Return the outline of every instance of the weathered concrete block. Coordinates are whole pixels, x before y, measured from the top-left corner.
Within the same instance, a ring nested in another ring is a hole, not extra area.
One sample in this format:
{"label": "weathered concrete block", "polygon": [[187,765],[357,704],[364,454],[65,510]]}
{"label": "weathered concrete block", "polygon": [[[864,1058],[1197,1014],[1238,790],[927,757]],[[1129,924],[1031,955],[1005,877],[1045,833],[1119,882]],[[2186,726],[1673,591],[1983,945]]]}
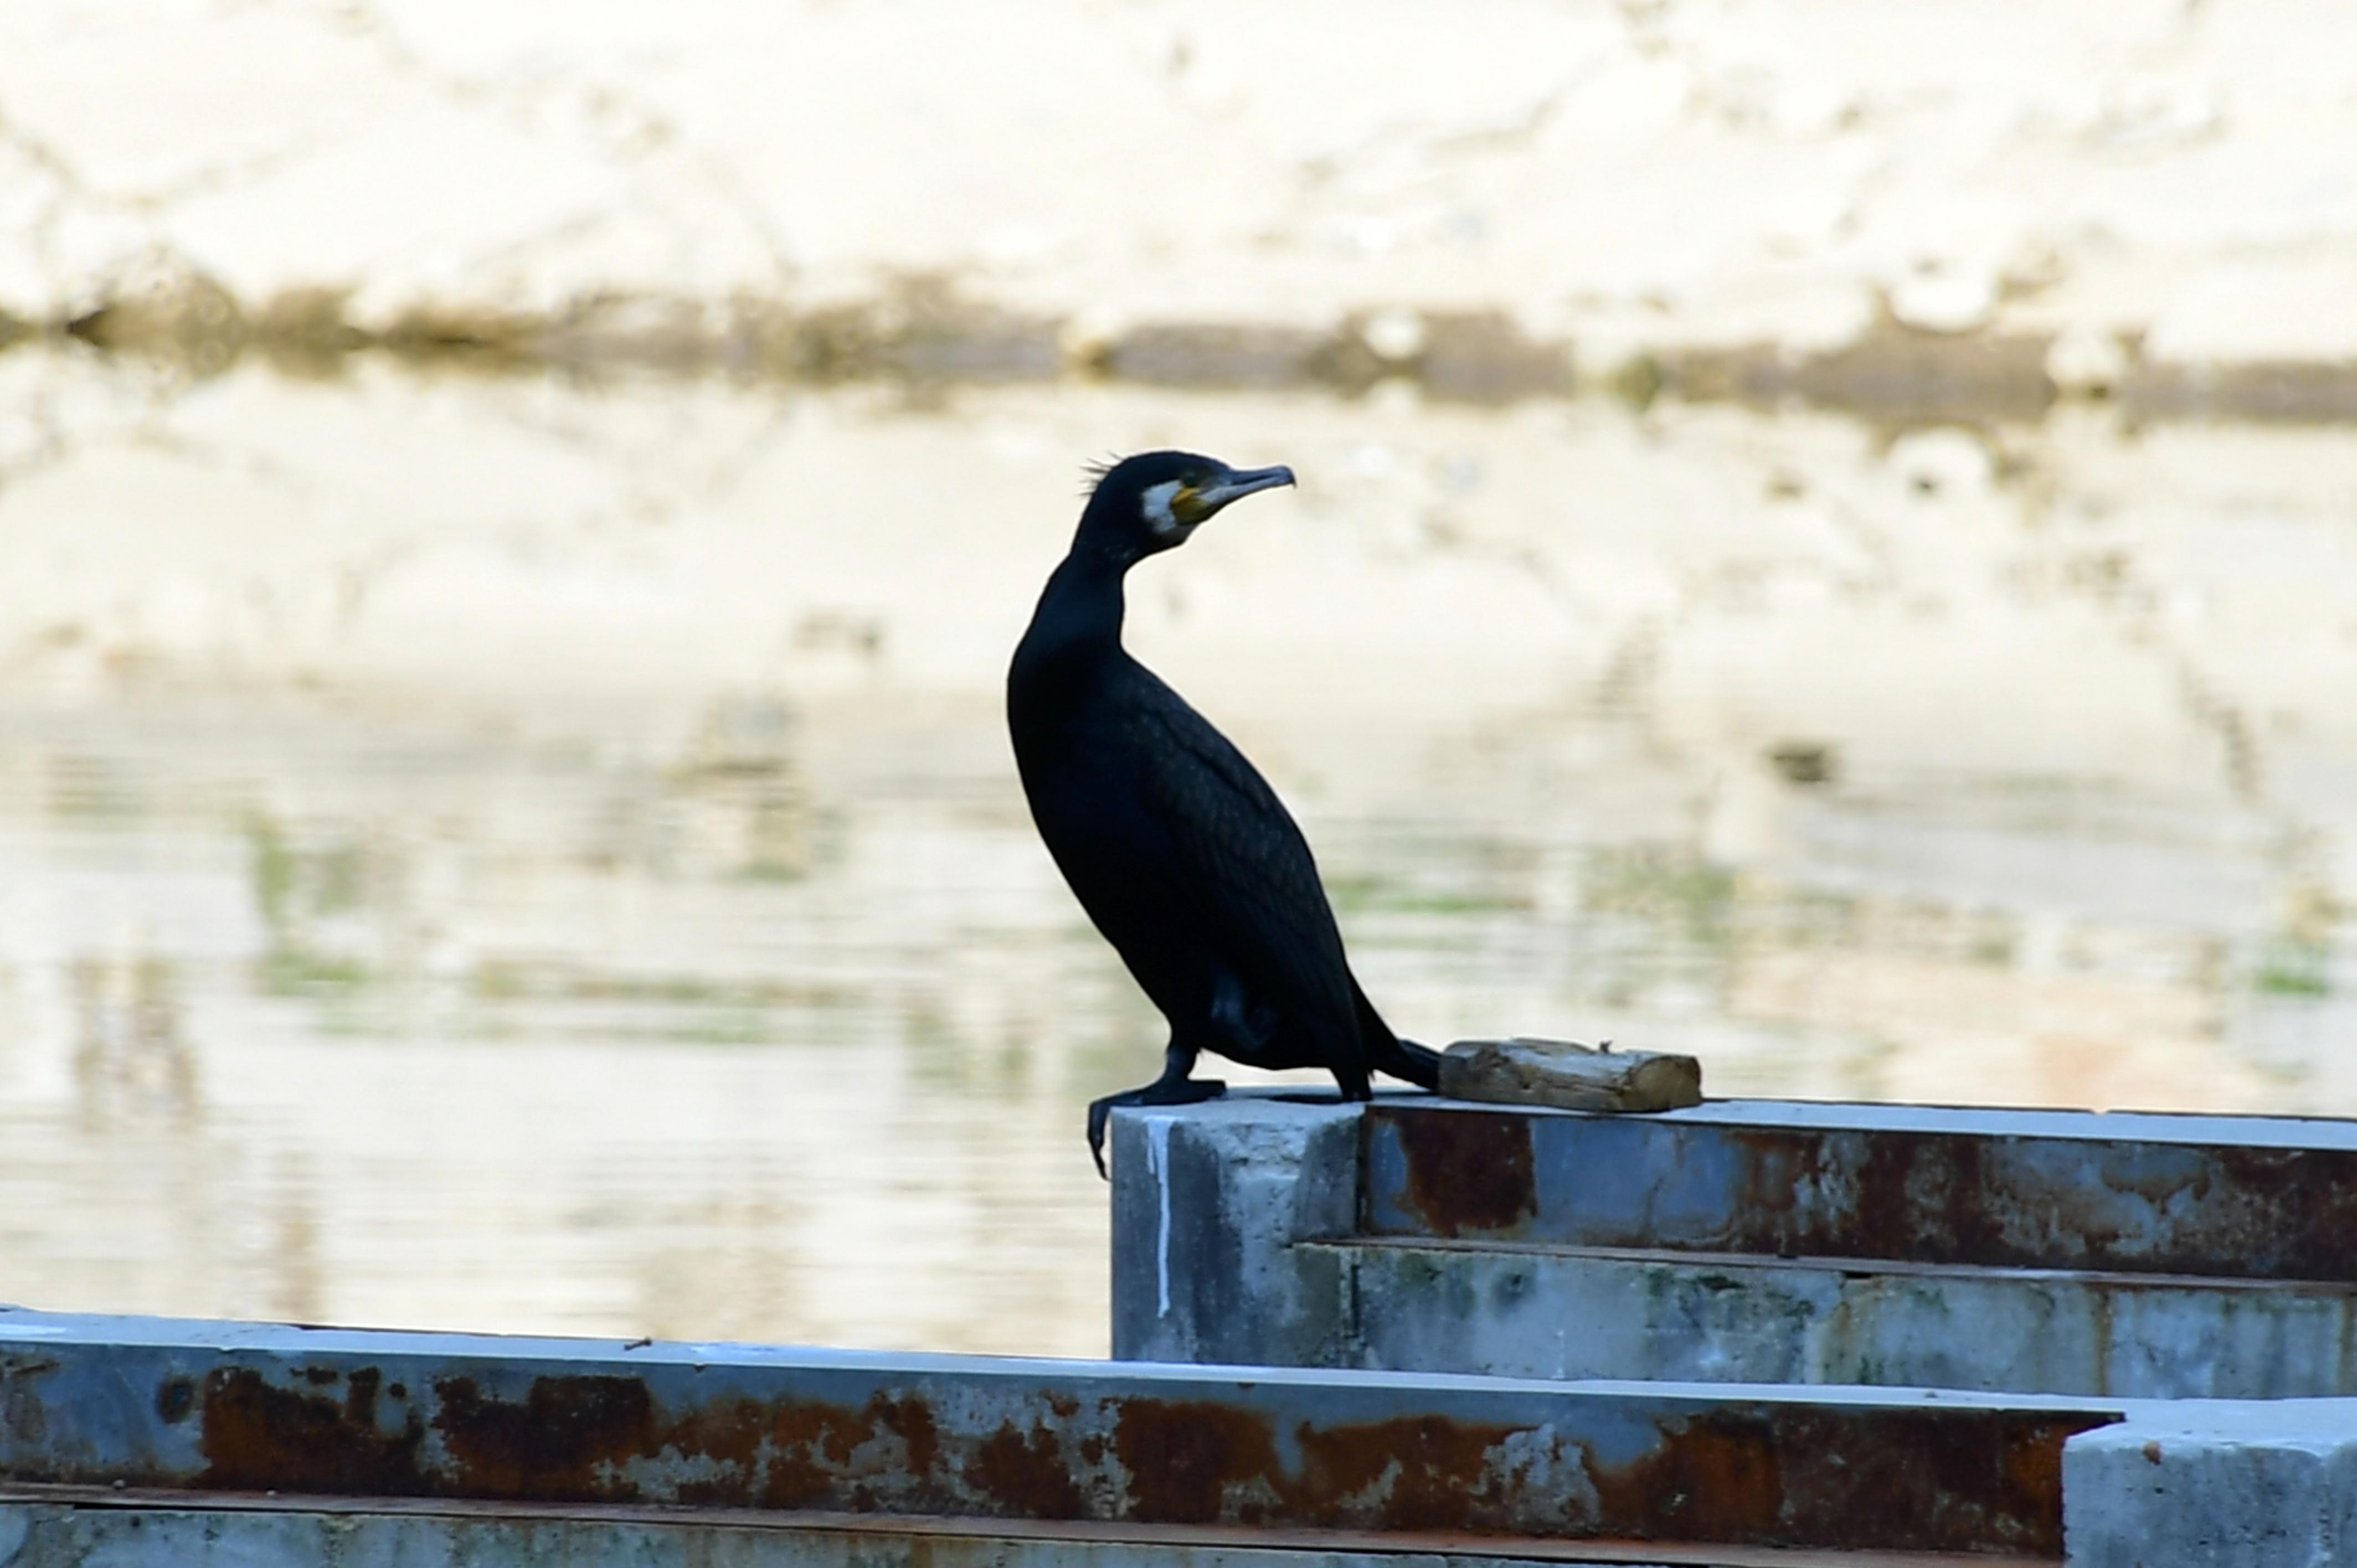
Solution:
{"label": "weathered concrete block", "polygon": [[2128,1422],[2077,1435],[2066,1443],[2063,1465],[2067,1559],[2072,1568],[2344,1568],[2357,1561],[2357,1400],[2297,1400],[2267,1402],[2181,1402],[2132,1406]]}
{"label": "weathered concrete block", "polygon": [[2357,1287],[1895,1263],[1366,1239],[1305,1244],[1298,1251],[1333,1257],[1349,1278],[1357,1313],[1354,1366],[1521,1377],[1863,1384],[2159,1398],[2264,1399],[2357,1393]]}
{"label": "weathered concrete block", "polygon": [[1121,1357],[1523,1376],[1877,1384],[2160,1398],[2357,1396],[2357,1287],[2346,1240],[2357,1225],[2357,1128],[2329,1122],[1727,1101],[1643,1118],[1479,1107],[1426,1097],[1393,1096],[1363,1109],[1245,1096],[1211,1106],[1125,1114],[1115,1158],[1114,1352]]}
{"label": "weathered concrete block", "polygon": [[1356,1228],[1359,1175],[1358,1105],[1308,1103],[1241,1093],[1196,1107],[1117,1110],[1113,1120],[1113,1354],[1117,1359],[1310,1366],[1344,1366],[1351,1312],[1346,1272],[1334,1257],[1296,1251],[1295,1242],[1350,1235]]}

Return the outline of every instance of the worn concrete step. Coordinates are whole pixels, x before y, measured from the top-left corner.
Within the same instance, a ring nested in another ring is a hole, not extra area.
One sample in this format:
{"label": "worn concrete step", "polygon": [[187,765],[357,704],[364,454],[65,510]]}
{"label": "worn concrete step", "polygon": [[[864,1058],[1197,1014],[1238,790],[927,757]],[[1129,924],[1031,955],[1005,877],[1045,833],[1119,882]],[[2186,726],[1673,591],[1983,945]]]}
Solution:
{"label": "worn concrete step", "polygon": [[[1748,1290],[1743,1271],[1795,1270],[1803,1325],[1839,1311],[1846,1280],[1906,1282],[1996,1273],[1995,1289],[2089,1275],[1975,1256],[1913,1265],[1775,1244],[1858,1207],[1855,1145],[1824,1141],[1819,1168],[1787,1163],[1778,1223],[1754,1223],[1739,1210],[1772,1163],[1809,1145],[1809,1133],[1949,1137],[1955,1162],[1889,1156],[1870,1170],[1900,1178],[1896,1188],[1869,1184],[1863,1201],[1933,1218],[1932,1240],[1967,1251],[2079,1236],[2093,1254],[2137,1258],[2139,1268],[2111,1268],[2081,1305],[2112,1296],[2115,1340],[2133,1344],[2146,1330],[2120,1323],[2121,1289],[2136,1292],[2132,1306],[2207,1292],[2226,1322],[2255,1299],[2338,1302],[2348,1273],[2332,1268],[2333,1217],[2349,1204],[2336,1165],[2357,1127],[2244,1121],[1922,1112],[1906,1107],[1711,1105],[1652,1119],[1508,1113],[1502,1133],[1488,1112],[1454,1110],[1404,1096],[1366,1108],[1239,1094],[1219,1102],[1117,1112],[1113,1146],[1115,1354],[1146,1361],[1351,1367],[1368,1359],[1360,1338],[1410,1326],[1449,1337],[1487,1332],[1482,1314],[1548,1299],[1536,1276],[1564,1247],[1602,1253],[1561,1267],[1626,1266],[1620,1294],[1583,1309],[1587,1325],[1634,1324],[1704,1348],[1721,1341],[1644,1294],[1665,1281],[1701,1322]],[[2127,1418],[2066,1439],[2063,1502],[2072,1568],[2303,1568],[2357,1562],[2357,1398],[2170,1401],[1945,1389],[1618,1380],[1555,1383],[1616,1401],[1647,1388],[1687,1395],[1715,1387],[1738,1406],[1770,1389],[1826,1401],[1920,1399],[1921,1412],[1985,1402],[2116,1401]],[[1867,1498],[1874,1520],[1937,1516],[1976,1487],[1979,1460],[1935,1429],[1900,1420],[1877,1433],[1906,1452],[1835,1431],[1747,1459],[1687,1424],[1683,1467],[1654,1470],[1641,1491],[1659,1504],[1738,1498],[1773,1473],[1775,1489]],[[1415,1233],[1397,1213],[1403,1158],[1426,1160],[1416,1173],[1426,1216],[1484,1217],[1483,1229],[1511,1230],[1538,1215],[1566,1230],[1587,1223],[1679,1238],[1674,1248],[1458,1238],[1469,1256]],[[1992,1220],[1971,1207],[1994,1193],[2014,1205],[2093,1160],[2113,1195],[2038,1230],[2029,1210]],[[1642,1128],[1612,1148],[1636,1164],[1564,1159],[1554,1121],[1577,1130]],[[1531,1390],[1547,1382],[1428,1371],[1361,1372],[1441,1388]],[[1960,1344],[2002,1322],[1971,1294],[1953,1295],[1943,1333]],[[1382,1268],[1422,1268],[1396,1277],[1408,1316],[1386,1323],[1361,1288]],[[1415,1116],[1457,1122],[1403,1157],[1396,1134]],[[1466,1262],[1498,1273],[1455,1300],[1449,1274]],[[2267,1269],[2229,1269],[2238,1223]],[[1883,1492],[1860,1462],[1926,1489],[1911,1495]],[[2239,1165],[2220,1135],[2244,1132],[2254,1156]],[[1574,1336],[1570,1316],[1555,1312],[1538,1342]],[[2212,1268],[2170,1272],[2160,1259],[2205,1256]],[[2087,1223],[2107,1201],[2121,1229],[2108,1233]],[[1749,1167],[1737,1155],[1754,1131],[1765,1155]],[[1523,1369],[1563,1372],[1524,1344]],[[1678,1117],[1694,1118],[1704,1135],[1681,1141]]]}
{"label": "worn concrete step", "polygon": [[1581,1568],[2029,1568],[2049,1558],[1614,1541],[1566,1542],[1436,1534],[932,1519],[907,1516],[757,1513],[715,1509],[504,1504],[339,1498],[284,1499],[34,1487],[0,1489],[0,1563],[9,1568],[568,1568],[611,1564],[637,1568],[1510,1568],[1518,1563]]}
{"label": "worn concrete step", "polygon": [[1376,1100],[1360,1121],[1358,1233],[1413,1237],[1480,1237],[1573,1245],[1850,1257],[2005,1267],[2088,1269],[2261,1279],[2357,1282],[2357,1121],[1989,1110],[1736,1100],[1642,1117],[1507,1108],[1405,1096]]}
{"label": "worn concrete step", "polygon": [[2357,1284],[2142,1273],[2006,1268],[1433,1239],[1360,1238],[1297,1243],[1342,1277],[1360,1366],[1514,1377],[1930,1387],[2134,1398],[2265,1399],[2357,1394]]}

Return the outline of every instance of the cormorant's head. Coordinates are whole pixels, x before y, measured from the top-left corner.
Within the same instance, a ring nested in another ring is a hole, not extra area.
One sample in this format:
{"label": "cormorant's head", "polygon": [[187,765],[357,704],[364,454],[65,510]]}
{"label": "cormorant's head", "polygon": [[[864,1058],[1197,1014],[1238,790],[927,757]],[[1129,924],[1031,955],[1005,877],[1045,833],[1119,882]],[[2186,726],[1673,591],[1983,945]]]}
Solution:
{"label": "cormorant's head", "polygon": [[1197,527],[1232,502],[1257,491],[1295,483],[1293,472],[1285,466],[1240,471],[1214,458],[1180,451],[1158,451],[1125,457],[1104,469],[1098,478],[1081,521],[1078,542],[1092,542],[1128,563],[1184,542]]}

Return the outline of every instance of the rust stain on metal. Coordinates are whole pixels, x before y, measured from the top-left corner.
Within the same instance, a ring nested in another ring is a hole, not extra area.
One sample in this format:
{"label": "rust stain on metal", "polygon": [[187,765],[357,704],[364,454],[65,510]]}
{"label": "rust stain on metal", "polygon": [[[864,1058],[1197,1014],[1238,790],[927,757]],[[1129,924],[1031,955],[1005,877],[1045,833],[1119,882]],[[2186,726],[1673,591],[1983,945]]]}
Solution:
{"label": "rust stain on metal", "polygon": [[[1920,1257],[1926,1243],[1953,1245],[1986,1230],[1980,1210],[1979,1145],[1972,1140],[1875,1137],[1865,1140],[1864,1156],[1856,1172],[1850,1204],[1820,1204],[1808,1212],[1803,1251],[1818,1251],[1819,1239],[1836,1232],[1848,1236],[1847,1251],[1879,1257]],[[1819,1139],[1803,1157],[1823,1172],[1827,1144]],[[1757,1147],[1748,1136],[1738,1142]]]}
{"label": "rust stain on metal", "polygon": [[1716,1541],[1759,1545],[1827,1545],[1932,1552],[2003,1552],[2058,1557],[2062,1553],[2061,1450],[2066,1438],[2102,1423],[2081,1416],[1954,1424],[1932,1412],[1900,1413],[1877,1423],[1867,1442],[1846,1417],[1824,1411],[1717,1412],[1663,1425],[1662,1444],[1633,1463],[1615,1467],[1587,1463],[1587,1475],[1598,1497],[1598,1532],[1642,1539]]}
{"label": "rust stain on metal", "polygon": [[[912,1396],[895,1399],[878,1395],[858,1408],[814,1401],[739,1402],[732,1412],[687,1417],[671,1430],[665,1444],[683,1455],[724,1456],[740,1480],[717,1499],[790,1510],[836,1502],[862,1509],[875,1506],[874,1487],[898,1471],[912,1487],[930,1487],[940,1461],[940,1435],[933,1412]],[[766,1476],[759,1472],[762,1447],[768,1450]]]}
{"label": "rust stain on metal", "polygon": [[433,1422],[472,1495],[503,1498],[539,1498],[560,1501],[634,1500],[638,1489],[614,1472],[625,1457],[659,1452],[655,1404],[641,1380],[622,1376],[553,1376],[535,1379],[522,1402],[484,1398],[471,1378],[439,1379],[435,1386],[441,1408]]}
{"label": "rust stain on metal", "polygon": [[1144,1523],[1256,1525],[1280,1520],[1287,1526],[1500,1533],[1530,1527],[1555,1533],[1565,1528],[1559,1498],[1530,1495],[1527,1457],[1518,1463],[1505,1456],[1517,1437],[1545,1446],[1554,1441],[1523,1425],[1465,1423],[1435,1413],[1322,1428],[1303,1423],[1292,1430],[1302,1460],[1297,1471],[1282,1464],[1275,1428],[1267,1416],[1222,1404],[1133,1399],[1120,1405],[1114,1447],[1129,1477],[1131,1516]]}
{"label": "rust stain on metal", "polygon": [[1635,1458],[1606,1464],[1591,1433],[1543,1419],[1479,1422],[1430,1411],[1371,1421],[1322,1423],[1229,1399],[1168,1400],[1132,1393],[1081,1399],[1017,1391],[989,1413],[952,1414],[909,1390],[877,1391],[861,1403],[730,1395],[668,1407],[641,1375],[544,1375],[505,1395],[473,1376],[442,1376],[416,1402],[388,1398],[376,1368],[342,1371],[340,1391],[296,1368],[274,1373],[234,1367],[159,1380],[157,1414],[188,1397],[201,1418],[199,1487],[565,1504],[662,1503],[719,1508],[926,1513],[1031,1520],[1513,1534],[1949,1551],[2060,1552],[2061,1442],[2107,1416],[1755,1405],[1632,1413]]}
{"label": "rust stain on metal", "polygon": [[739,1399],[718,1401],[656,1428],[645,1440],[651,1457],[668,1449],[688,1461],[701,1461],[709,1468],[677,1478],[669,1489],[680,1503],[716,1507],[745,1507],[752,1500],[761,1443],[768,1423],[768,1409],[756,1402]]}
{"label": "rust stain on metal", "polygon": [[178,1424],[196,1410],[197,1390],[194,1380],[183,1376],[167,1380],[158,1389],[156,1404],[158,1417],[168,1424]]}
{"label": "rust stain on metal", "polygon": [[1114,1436],[1114,1455],[1128,1472],[1133,1517],[1143,1522],[1194,1524],[1227,1521],[1258,1522],[1274,1496],[1231,1499],[1231,1492],[1241,1487],[1274,1494],[1282,1477],[1273,1428],[1265,1415],[1211,1402],[1171,1402],[1133,1397],[1120,1403]]}
{"label": "rust stain on metal", "polygon": [[929,1477],[938,1466],[941,1449],[938,1423],[930,1405],[915,1397],[893,1398],[880,1397],[869,1406],[878,1423],[899,1436],[906,1447],[909,1469],[920,1477]]}
{"label": "rust stain on metal", "polygon": [[[249,1368],[222,1368],[204,1379],[199,1450],[208,1465],[198,1484],[222,1489],[334,1491],[365,1495],[394,1495],[416,1489],[421,1477],[418,1452],[425,1429],[413,1412],[395,1431],[385,1432],[377,1422],[375,1380],[354,1375],[345,1399],[275,1387],[260,1372]],[[159,1392],[159,1402],[172,1393],[169,1382]]]}
{"label": "rust stain on metal", "polygon": [[[1399,1140],[1405,1168],[1407,1202],[1439,1236],[1510,1231],[1535,1214],[1536,1194],[1530,1121],[1525,1116],[1428,1112],[1384,1116]],[[1376,1112],[1370,1112],[1364,1122],[1371,1135]]]}
{"label": "rust stain on metal", "polygon": [[2341,1283],[2357,1281],[2357,1258],[2342,1239],[2357,1232],[2357,1157],[2340,1151],[2187,1145],[2045,1150],[2025,1141],[1927,1133],[1832,1133],[1730,1127],[1723,1135],[1742,1153],[1743,1180],[1723,1242],[1733,1250],[1897,1259],[1965,1265],[2067,1268]]}
{"label": "rust stain on metal", "polygon": [[1787,1509],[1860,1544],[1910,1551],[2003,1552],[2059,1557],[2062,1554],[2062,1445],[2069,1437],[2104,1423],[2095,1416],[2019,1417],[2001,1422],[1946,1423],[1932,1412],[1893,1412],[1877,1423],[1871,1442],[1844,1441],[1829,1412],[1790,1412],[1780,1434],[1784,1454],[1808,1459],[1804,1469],[1788,1456]]}
{"label": "rust stain on metal", "polygon": [[2238,1216],[2248,1253],[2271,1266],[2262,1271],[2280,1277],[2357,1282],[2357,1251],[2347,1239],[2357,1235],[2357,1155],[2227,1146],[2213,1155],[2220,1172],[2237,1188],[2279,1195],[2279,1204],[2246,1207]]}
{"label": "rust stain on metal", "polygon": [[1513,1475],[1499,1466],[1507,1442],[1525,1428],[1460,1423],[1443,1416],[1425,1415],[1318,1431],[1303,1425],[1296,1434],[1304,1457],[1303,1475],[1288,1501],[1297,1520],[1329,1526],[1372,1526],[1391,1530],[1506,1530],[1516,1527],[1519,1500]]}
{"label": "rust stain on metal", "polygon": [[771,1448],[768,1474],[757,1496],[759,1507],[783,1509],[806,1508],[824,1501],[833,1495],[834,1477],[849,1465],[853,1452],[872,1435],[872,1427],[844,1408],[815,1402],[787,1402],[767,1408],[748,1404],[737,1421],[729,1423],[731,1451],[741,1442],[748,1452],[765,1435]]}
{"label": "rust stain on metal", "polygon": [[1598,1498],[1598,1526],[1602,1532],[1652,1539],[1663,1537],[1777,1544],[1785,1530],[1785,1485],[1779,1434],[1769,1419],[1738,1412],[1717,1412],[1664,1428],[1659,1446],[1634,1463],[1610,1467],[1589,1458],[1585,1468]]}
{"label": "rust stain on metal", "polygon": [[[1657,1180],[1693,1229],[1672,1241],[1645,1228],[1652,1206],[1638,1203],[1618,1216],[1593,1212],[1575,1194],[1534,1191],[1534,1145],[1577,1139],[1580,1122],[1516,1112],[1376,1105],[1364,1113],[1361,1136],[1396,1138],[1404,1177],[1397,1191],[1363,1192],[1364,1219],[1394,1202],[1410,1230],[1439,1238],[1509,1239],[1572,1225],[1574,1244],[1695,1247],[1766,1253],[2341,1283],[2357,1283],[2357,1253],[2344,1239],[2357,1233],[2357,1150],[1840,1126],[1691,1125],[1651,1128],[1654,1155],[1676,1155],[1689,1140],[1695,1160],[1663,1159]],[[1578,1150],[1571,1159],[1549,1171],[1577,1180]]]}
{"label": "rust stain on metal", "polygon": [[2042,1262],[2045,1259],[2007,1241],[2003,1185],[1988,1178],[1985,1139],[1925,1134],[1796,1133],[1787,1129],[1728,1129],[1725,1136],[1745,1155],[1727,1244],[1737,1251],[1965,1263],[2007,1264]]}
{"label": "rust stain on metal", "polygon": [[1085,1517],[1085,1500],[1055,1433],[1037,1424],[1023,1432],[1010,1420],[980,1444],[970,1474],[974,1486],[1018,1517],[1043,1520],[1071,1520]]}
{"label": "rust stain on metal", "polygon": [[[378,1421],[380,1374],[369,1368],[347,1374],[344,1397],[274,1386],[259,1370],[231,1368],[210,1374],[203,1387],[200,1487],[567,1502],[630,1502],[642,1497],[634,1467],[644,1461],[687,1461],[695,1472],[661,1489],[683,1503],[796,1509],[831,1501],[864,1509],[876,1501],[867,1487],[880,1477],[896,1477],[903,1499],[929,1498],[942,1461],[942,1439],[934,1412],[920,1399],[877,1397],[859,1409],[802,1401],[724,1401],[667,1417],[641,1379],[630,1376],[551,1376],[535,1379],[522,1401],[488,1396],[470,1377],[437,1379],[431,1419],[413,1408],[389,1431]],[[428,1428],[440,1436],[447,1461],[428,1465],[420,1450]],[[159,1413],[177,1397],[169,1380],[157,1392]]]}

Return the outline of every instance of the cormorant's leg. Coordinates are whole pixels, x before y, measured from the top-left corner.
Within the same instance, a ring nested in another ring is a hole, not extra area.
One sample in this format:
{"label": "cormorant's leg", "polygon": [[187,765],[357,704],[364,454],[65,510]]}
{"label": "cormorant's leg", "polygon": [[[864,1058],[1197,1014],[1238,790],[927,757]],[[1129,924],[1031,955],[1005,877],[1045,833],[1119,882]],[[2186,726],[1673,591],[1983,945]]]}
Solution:
{"label": "cormorant's leg", "polygon": [[1193,1103],[1224,1096],[1226,1086],[1222,1080],[1197,1080],[1189,1077],[1198,1054],[1196,1047],[1182,1045],[1175,1036],[1166,1050],[1166,1069],[1161,1078],[1148,1086],[1103,1097],[1092,1102],[1088,1108],[1087,1134],[1090,1150],[1101,1177],[1110,1179],[1103,1151],[1111,1109],[1121,1105],[1169,1105]]}

